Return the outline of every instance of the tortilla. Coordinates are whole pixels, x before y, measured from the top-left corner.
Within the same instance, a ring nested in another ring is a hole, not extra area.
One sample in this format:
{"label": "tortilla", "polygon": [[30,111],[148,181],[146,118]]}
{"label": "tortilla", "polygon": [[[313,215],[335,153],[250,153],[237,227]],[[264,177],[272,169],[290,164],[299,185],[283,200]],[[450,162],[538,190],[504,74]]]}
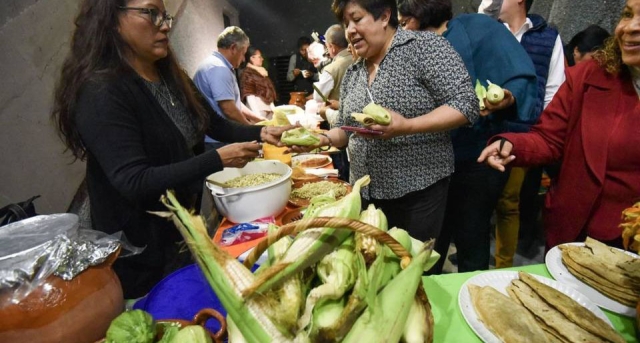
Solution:
{"label": "tortilla", "polygon": [[637,288],[637,283],[623,274],[621,270],[615,266],[612,259],[607,259],[603,254],[596,255],[587,248],[578,246],[560,246],[563,255],[566,254],[574,261],[578,263],[583,267],[589,269],[600,277],[604,278],[621,287],[633,289],[633,288]]}
{"label": "tortilla", "polygon": [[634,260],[635,258],[617,249],[610,247],[603,243],[589,237],[587,237],[585,241],[585,246],[591,249],[594,255],[601,257],[603,261],[607,261],[612,263],[614,265]]}
{"label": "tortilla", "polygon": [[553,288],[542,283],[529,274],[524,272],[519,272],[519,278],[526,284],[534,290],[537,295],[562,314],[582,328],[597,336],[612,342],[616,342],[625,343],[625,341],[610,325],[590,311],[563,293]]}
{"label": "tortilla", "polygon": [[570,272],[588,285],[596,285],[598,290],[603,289],[608,293],[612,294],[619,298],[625,299],[634,303],[640,296],[637,292],[630,288],[623,287],[613,283],[605,278],[599,276],[591,271],[591,270],[580,265],[578,261],[573,260],[568,254],[562,254],[562,261]]}
{"label": "tortilla", "polygon": [[635,259],[628,261],[618,263],[616,266],[622,270],[623,274],[631,278],[635,282],[640,283],[640,258],[635,258]]}
{"label": "tortilla", "polygon": [[583,282],[596,290],[600,293],[609,298],[626,306],[635,307],[637,300],[631,300],[618,296],[618,294],[612,292],[600,284],[595,282],[592,280],[587,278],[571,267],[567,266],[567,269],[579,280]]}
{"label": "tortilla", "polygon": [[512,286],[512,292],[521,302],[534,316],[551,329],[552,333],[556,333],[564,339],[574,342],[603,342],[601,338],[587,331],[570,320],[551,306],[537,294],[526,284],[520,280],[513,280],[511,284]]}
{"label": "tortilla", "polygon": [[468,289],[470,293],[471,298],[474,309],[477,314],[480,321],[493,333],[504,342],[535,343],[549,342],[545,333],[537,324],[533,315],[522,306],[512,300],[492,287],[487,286],[481,287],[474,285],[469,285]]}

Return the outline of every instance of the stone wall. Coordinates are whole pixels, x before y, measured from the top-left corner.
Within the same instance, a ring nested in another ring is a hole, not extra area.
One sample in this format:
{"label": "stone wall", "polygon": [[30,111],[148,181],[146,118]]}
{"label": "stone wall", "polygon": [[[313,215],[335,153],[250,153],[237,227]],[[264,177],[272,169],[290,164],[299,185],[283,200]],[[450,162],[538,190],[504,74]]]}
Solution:
{"label": "stone wall", "polygon": [[[0,206],[24,200],[32,195],[39,194],[43,196],[35,202],[37,210],[42,214],[66,211],[84,176],[84,163],[78,161],[74,162],[70,155],[64,153],[64,146],[56,134],[50,115],[54,85],[59,75],[61,65],[68,51],[74,18],[78,9],[79,0],[3,0],[0,4],[0,73],[2,77],[0,84],[0,162]],[[223,13],[229,17],[232,24],[238,24],[238,12],[225,0],[166,0],[167,10],[177,16],[171,35],[171,43],[179,60],[190,75],[194,73],[199,62],[216,48],[216,37],[223,29]]]}

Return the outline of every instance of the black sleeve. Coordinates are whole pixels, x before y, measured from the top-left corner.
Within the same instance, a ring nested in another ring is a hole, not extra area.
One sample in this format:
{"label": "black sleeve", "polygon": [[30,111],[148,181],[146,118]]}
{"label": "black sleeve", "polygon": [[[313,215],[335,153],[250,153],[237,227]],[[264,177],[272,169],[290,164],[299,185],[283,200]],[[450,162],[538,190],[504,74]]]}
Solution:
{"label": "black sleeve", "polygon": [[221,159],[215,150],[190,158],[165,157],[169,160],[174,159],[179,161],[159,164],[152,156],[173,155],[175,151],[168,152],[167,144],[174,144],[170,135],[155,134],[162,138],[150,140],[150,132],[163,131],[162,127],[143,127],[133,104],[142,95],[122,88],[113,86],[104,87],[93,84],[85,86],[80,96],[76,107],[75,116],[77,127],[90,158],[94,158],[113,187],[125,197],[133,201],[144,200],[155,197],[169,189],[186,188],[192,189],[194,184],[200,184],[207,175],[223,169]]}

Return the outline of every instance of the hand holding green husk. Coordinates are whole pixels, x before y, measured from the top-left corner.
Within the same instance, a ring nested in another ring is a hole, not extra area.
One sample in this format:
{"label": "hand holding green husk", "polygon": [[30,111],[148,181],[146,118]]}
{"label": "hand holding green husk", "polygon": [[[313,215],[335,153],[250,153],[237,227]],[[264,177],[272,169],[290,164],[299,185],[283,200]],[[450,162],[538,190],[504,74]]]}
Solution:
{"label": "hand holding green husk", "polygon": [[296,145],[301,146],[312,146],[316,145],[320,143],[320,139],[310,131],[303,127],[299,127],[284,132],[281,137],[281,142],[288,146]]}

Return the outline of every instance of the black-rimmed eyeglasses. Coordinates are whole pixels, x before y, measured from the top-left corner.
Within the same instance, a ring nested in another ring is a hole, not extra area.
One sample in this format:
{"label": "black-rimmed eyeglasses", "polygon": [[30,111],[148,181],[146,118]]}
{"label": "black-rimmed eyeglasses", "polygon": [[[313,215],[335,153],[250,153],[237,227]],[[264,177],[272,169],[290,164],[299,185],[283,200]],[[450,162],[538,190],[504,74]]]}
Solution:
{"label": "black-rimmed eyeglasses", "polygon": [[169,28],[171,28],[174,18],[165,11],[164,13],[160,13],[159,9],[151,8],[129,7],[119,6],[118,8],[121,10],[133,10],[138,11],[141,13],[149,15],[151,21],[155,26],[160,27],[166,22]]}

